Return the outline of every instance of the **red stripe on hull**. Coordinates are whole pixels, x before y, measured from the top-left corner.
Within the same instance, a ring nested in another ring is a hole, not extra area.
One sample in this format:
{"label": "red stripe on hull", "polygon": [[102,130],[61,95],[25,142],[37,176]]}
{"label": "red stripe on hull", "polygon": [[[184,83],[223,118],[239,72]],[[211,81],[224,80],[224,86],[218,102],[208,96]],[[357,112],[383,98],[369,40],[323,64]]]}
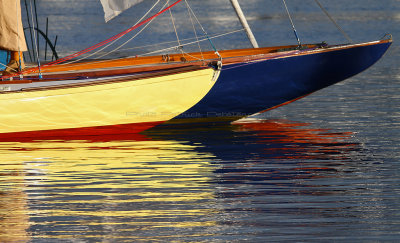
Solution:
{"label": "red stripe on hull", "polygon": [[18,141],[22,142],[38,140],[81,140],[100,141],[123,140],[127,139],[132,140],[148,140],[145,136],[138,133],[163,123],[162,121],[160,122],[151,122],[127,124],[105,126],[89,127],[80,128],[62,129],[23,132],[3,133],[0,134],[0,142],[9,141]]}

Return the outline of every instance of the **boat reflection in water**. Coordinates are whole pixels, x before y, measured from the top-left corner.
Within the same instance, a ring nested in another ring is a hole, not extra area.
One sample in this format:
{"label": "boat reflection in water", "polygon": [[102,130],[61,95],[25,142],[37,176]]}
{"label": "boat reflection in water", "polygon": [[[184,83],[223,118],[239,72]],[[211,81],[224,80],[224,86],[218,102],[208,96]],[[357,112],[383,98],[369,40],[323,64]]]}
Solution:
{"label": "boat reflection in water", "polygon": [[313,124],[307,123],[295,122],[281,119],[279,120],[260,120],[236,122],[239,131],[252,131],[256,133],[260,143],[265,144],[273,144],[273,146],[265,149],[264,153],[271,154],[271,158],[278,159],[294,159],[298,160],[301,159],[310,160],[333,159],[331,155],[335,155],[335,159],[349,159],[347,152],[352,151],[359,145],[348,141],[354,133],[348,132],[336,133],[330,132],[328,129],[314,128],[307,127]]}
{"label": "boat reflection in water", "polygon": [[21,163],[14,164],[5,162],[3,159],[0,164],[0,238],[0,242],[28,242],[29,238],[28,233],[30,223],[29,222],[28,199],[27,201],[26,187],[24,181],[24,176],[23,167]]}
{"label": "boat reflection in water", "polygon": [[[191,240],[211,240],[227,234],[238,224],[245,228],[253,209],[264,207],[279,207],[277,203],[281,203],[288,199],[276,195],[317,192],[321,188],[317,185],[302,192],[298,190],[301,183],[319,178],[332,178],[340,165],[346,167],[345,161],[350,159],[360,148],[359,144],[351,142],[352,133],[334,133],[321,129],[311,129],[305,124],[282,120],[265,120],[256,122],[231,124],[215,123],[202,126],[164,125],[139,135],[129,134],[104,137],[81,137],[74,140],[43,140],[18,142],[14,141],[0,142],[0,162],[1,226],[0,241],[7,242],[11,238],[18,241],[27,241],[31,238],[53,240],[90,239],[95,241],[110,240],[177,240],[183,238]],[[257,217],[269,217],[267,212],[259,211]],[[274,213],[285,215],[285,207]],[[231,210],[237,210],[238,215],[234,216]]]}
{"label": "boat reflection in water", "polygon": [[[11,142],[0,142],[0,187],[2,216],[0,222],[2,230],[0,236],[0,242],[26,241],[30,237],[44,239],[67,239],[86,238],[103,239],[134,238],[130,232],[123,233],[118,230],[139,230],[143,227],[153,228],[164,227],[184,228],[211,224],[211,222],[200,222],[196,220],[200,215],[208,215],[211,209],[190,209],[187,205],[212,198],[214,191],[205,186],[212,174],[209,162],[214,156],[208,153],[198,153],[195,146],[172,140],[154,140],[142,135],[130,134],[113,137],[80,137],[87,140],[58,140]],[[175,215],[193,220],[185,221],[169,222]]]}
{"label": "boat reflection in water", "polygon": [[328,129],[315,128],[309,123],[296,122],[283,119],[244,119],[234,122],[229,125],[219,121],[210,119],[210,123],[206,123],[200,122],[194,126],[191,124],[168,123],[142,133],[154,139],[160,139],[167,138],[182,141],[189,141],[193,144],[202,144],[199,150],[210,152],[223,161],[230,159],[244,162],[248,159],[253,160],[258,158],[262,160],[269,159],[277,159],[281,161],[292,160],[300,160],[343,159],[348,158],[350,151],[358,150],[360,144],[356,143],[350,139],[355,135],[351,132],[332,132]]}

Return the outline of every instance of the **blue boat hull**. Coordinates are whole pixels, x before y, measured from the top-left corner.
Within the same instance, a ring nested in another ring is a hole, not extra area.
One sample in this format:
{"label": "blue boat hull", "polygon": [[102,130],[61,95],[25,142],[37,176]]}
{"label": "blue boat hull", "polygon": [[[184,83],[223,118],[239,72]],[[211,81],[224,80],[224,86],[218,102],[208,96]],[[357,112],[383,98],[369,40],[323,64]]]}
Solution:
{"label": "blue boat hull", "polygon": [[237,63],[224,66],[217,82],[210,92],[197,104],[176,118],[243,117],[272,109],[296,100],[316,91],[334,84],[362,72],[379,60],[390,46],[391,41],[382,41],[366,45],[360,44],[345,48],[332,47],[313,52],[299,53],[292,55],[247,63]]}

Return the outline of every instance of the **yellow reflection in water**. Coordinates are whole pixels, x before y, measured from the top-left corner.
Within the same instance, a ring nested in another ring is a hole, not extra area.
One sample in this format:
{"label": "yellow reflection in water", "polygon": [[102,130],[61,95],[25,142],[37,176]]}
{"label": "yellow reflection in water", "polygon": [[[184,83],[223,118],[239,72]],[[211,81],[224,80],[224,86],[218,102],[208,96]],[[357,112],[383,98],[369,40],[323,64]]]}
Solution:
{"label": "yellow reflection in water", "polygon": [[[101,141],[97,142],[73,141],[16,142],[0,143],[0,215],[0,242],[6,242],[11,239],[25,242],[28,238],[28,228],[52,225],[57,225],[59,229],[52,231],[52,236],[40,235],[34,236],[44,238],[69,238],[73,236],[70,224],[89,227],[91,226],[140,225],[146,222],[147,227],[197,227],[214,225],[212,221],[197,222],[196,216],[213,213],[213,209],[192,207],[188,208],[173,205],[192,204],[200,200],[213,198],[212,188],[205,186],[213,170],[208,161],[214,155],[196,152],[194,146],[175,141],[157,141]],[[181,222],[173,222],[169,219],[177,215],[189,216],[189,219]],[[85,234],[93,237],[103,233],[95,232]],[[172,205],[169,209],[166,205]],[[152,221],[152,217],[158,220]]]}
{"label": "yellow reflection in water", "polygon": [[[23,183],[21,183],[22,178],[18,169],[10,169],[14,166],[6,165],[5,169],[2,165],[0,187],[0,242],[26,242],[29,238],[26,230],[29,228],[29,220],[27,212],[27,197],[24,191]],[[3,182],[5,176],[9,184],[8,186],[4,186]]]}

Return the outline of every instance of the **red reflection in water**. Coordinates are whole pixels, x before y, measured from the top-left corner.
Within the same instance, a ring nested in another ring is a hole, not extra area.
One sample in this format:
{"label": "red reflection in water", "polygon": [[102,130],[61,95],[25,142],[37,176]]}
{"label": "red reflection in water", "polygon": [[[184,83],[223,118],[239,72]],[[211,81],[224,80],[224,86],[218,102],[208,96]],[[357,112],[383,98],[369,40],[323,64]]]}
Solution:
{"label": "red reflection in water", "polygon": [[[293,189],[302,194],[329,194],[330,192],[319,190],[320,186],[302,184],[305,181],[325,178],[338,177],[342,171],[350,171],[353,165],[352,161],[354,156],[358,156],[361,144],[353,142],[353,132],[331,132],[327,129],[313,128],[307,123],[303,123],[286,120],[246,120],[234,123],[236,132],[246,136],[246,155],[240,155],[244,158],[225,163],[215,172],[220,175],[218,183],[226,184],[271,185],[269,194],[293,193]],[[232,197],[232,190],[236,197],[246,197],[248,193],[257,193],[266,194],[263,190],[259,192],[246,192],[231,188],[224,193],[230,194],[221,197]]]}
{"label": "red reflection in water", "polygon": [[281,119],[277,120],[253,120],[233,123],[238,126],[236,131],[245,132],[254,132],[258,138],[256,143],[274,144],[283,146],[277,146],[267,147],[266,150],[269,150],[275,153],[277,159],[326,159],[335,157],[335,159],[346,159],[346,152],[353,150],[358,144],[349,141],[353,134],[352,132],[332,132],[328,129],[315,128],[311,128],[309,123],[303,123],[290,121],[288,120]]}
{"label": "red reflection in water", "polygon": [[49,140],[63,140],[67,141],[76,140],[83,140],[89,142],[96,142],[119,141],[126,140],[143,141],[150,140],[144,135],[138,133],[142,131],[146,130],[161,123],[162,122],[148,122],[150,123],[134,124],[128,124],[108,126],[90,127],[84,128],[64,129],[41,131],[21,132],[0,134],[0,142],[27,142]]}

